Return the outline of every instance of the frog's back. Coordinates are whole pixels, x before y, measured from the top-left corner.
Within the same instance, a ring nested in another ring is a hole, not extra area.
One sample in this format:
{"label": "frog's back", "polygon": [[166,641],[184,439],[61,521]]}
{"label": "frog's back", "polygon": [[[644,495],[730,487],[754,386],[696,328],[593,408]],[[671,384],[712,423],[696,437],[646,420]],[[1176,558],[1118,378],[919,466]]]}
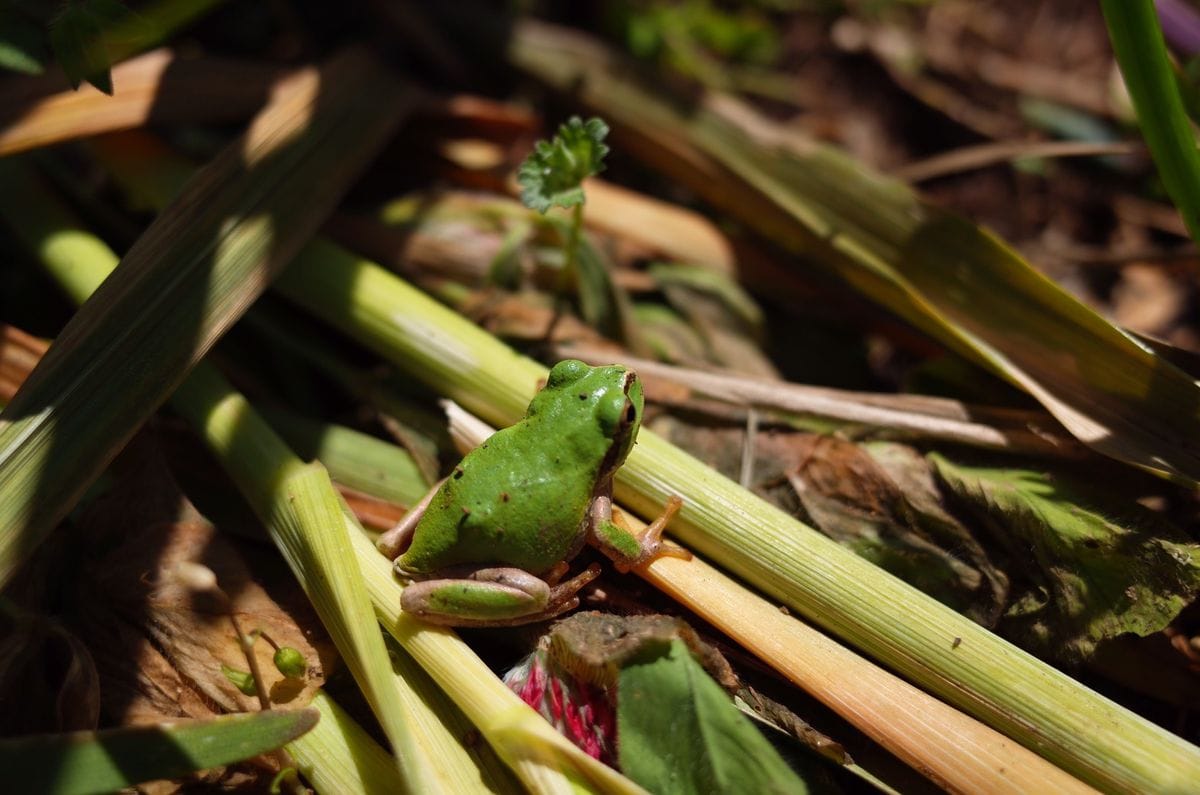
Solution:
{"label": "frog's back", "polygon": [[399,561],[405,570],[427,573],[458,564],[494,564],[512,566],[537,574],[572,556],[583,542],[581,531],[600,464],[594,457],[574,449],[571,432],[550,434],[537,427],[540,423],[528,419],[498,433],[463,459],[437,494],[417,527],[412,544]]}

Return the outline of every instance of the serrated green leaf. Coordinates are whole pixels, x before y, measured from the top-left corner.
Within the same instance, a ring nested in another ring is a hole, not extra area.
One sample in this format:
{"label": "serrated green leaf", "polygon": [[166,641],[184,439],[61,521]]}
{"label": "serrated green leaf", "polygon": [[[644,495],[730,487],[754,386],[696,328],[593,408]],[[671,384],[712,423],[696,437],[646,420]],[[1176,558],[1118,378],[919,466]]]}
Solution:
{"label": "serrated green leaf", "polygon": [[629,777],[653,792],[690,793],[805,793],[807,787],[702,668],[679,639],[651,650],[641,659],[620,669],[618,699],[619,766]]}
{"label": "serrated green leaf", "polygon": [[600,118],[592,118],[584,122],[578,117],[572,117],[560,126],[554,138],[549,141],[542,140],[535,144],[534,151],[523,163],[518,172],[518,182],[522,186],[521,199],[525,205],[545,214],[553,205],[568,208],[584,203],[582,180],[603,171],[603,159],[609,150],[603,142],[610,129]]}
{"label": "serrated green leaf", "polygon": [[294,711],[271,711],[223,716],[207,720],[182,722],[152,726],[0,740],[0,770],[4,771],[5,791],[52,793],[59,795],[81,795],[118,790],[148,780],[173,778],[195,771],[240,761],[279,747],[304,734],[316,724],[319,715],[314,708]]}
{"label": "serrated green leaf", "polygon": [[100,19],[91,11],[90,4],[69,4],[52,24],[50,30],[50,40],[52,49],[72,87],[77,89],[84,80],[106,94],[112,94],[112,88],[109,59],[103,44]]}
{"label": "serrated green leaf", "polygon": [[1097,490],[1062,472],[961,463],[939,454],[929,454],[940,479],[1012,553],[1013,562],[1026,564],[1024,591],[1014,582],[1014,597],[999,628],[1039,654],[1072,663],[1088,659],[1099,642],[1129,633],[1142,637],[1163,630],[1200,591],[1200,546],[1156,513]]}

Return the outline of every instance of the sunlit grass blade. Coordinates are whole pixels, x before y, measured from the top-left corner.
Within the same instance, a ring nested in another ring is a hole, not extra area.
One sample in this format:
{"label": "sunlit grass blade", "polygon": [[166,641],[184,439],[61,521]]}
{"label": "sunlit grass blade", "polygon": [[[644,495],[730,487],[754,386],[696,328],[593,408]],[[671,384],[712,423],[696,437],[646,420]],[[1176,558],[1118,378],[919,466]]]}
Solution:
{"label": "sunlit grass blade", "polygon": [[404,784],[391,756],[323,690],[317,692],[310,704],[320,715],[320,720],[313,730],[289,744],[287,748],[307,781],[319,792],[352,792],[367,795],[389,795],[403,790]]}
{"label": "sunlit grass blade", "polygon": [[437,749],[422,746],[422,741],[434,735],[439,724],[427,713],[425,718],[434,722],[428,727],[414,725],[422,713],[420,697],[406,685],[397,689],[382,638],[378,632],[343,520],[340,501],[322,465],[301,463],[212,366],[201,362],[173,396],[172,404],[197,428],[268,529],[318,613],[387,734],[401,766],[401,774],[411,790],[452,791],[455,770],[442,767],[456,742]]}
{"label": "sunlit grass blade", "polygon": [[[0,417],[0,584],[8,580],[17,564],[58,523],[105,465],[302,244],[403,116],[411,94],[385,69],[359,53],[337,59],[321,70],[304,70],[293,77],[243,135],[195,177],[131,249],[113,275],[75,316]],[[0,207],[5,221],[20,238],[49,255],[62,241],[19,188],[19,164],[7,163]]]}
{"label": "sunlit grass blade", "polygon": [[0,740],[0,765],[7,791],[83,795],[116,791],[149,780],[174,778],[196,771],[240,761],[280,747],[310,730],[318,720],[317,710],[307,709],[222,716],[204,720],[175,722],[159,725]]}
{"label": "sunlit grass blade", "polygon": [[[1191,378],[1112,325],[1037,272],[994,236],[923,201],[907,185],[871,172],[833,148],[800,137],[729,98],[711,94],[699,97],[684,109],[657,86],[647,86],[596,41],[524,19],[509,41],[509,60],[519,68],[560,89],[613,123],[615,141],[767,238],[823,268],[949,347],[1029,391],[1074,435],[1100,452],[1159,473],[1200,483],[1200,414],[1200,390]],[[775,276],[760,287],[778,293],[782,288]]]}
{"label": "sunlit grass blade", "polygon": [[[318,690],[310,706],[320,713],[321,718],[314,729],[286,746],[307,781],[320,793],[363,793],[367,795],[392,795],[403,790],[405,786],[390,755],[326,692]],[[486,745],[476,744],[467,752],[492,759],[480,760],[487,792],[516,793],[523,791],[506,768],[501,765]],[[433,711],[445,719],[447,699],[408,655],[402,652],[397,655],[400,676],[411,683],[415,677],[424,680],[415,684]],[[468,725],[446,727],[460,736],[468,730]],[[468,791],[470,782],[462,781],[458,791]]]}
{"label": "sunlit grass blade", "polygon": [[1102,0],[1102,6],[1113,48],[1148,147],[1156,163],[1160,177],[1180,213],[1193,240],[1200,243],[1200,154],[1197,150],[1196,138],[1173,72],[1154,3],[1150,0]]}
{"label": "sunlit grass blade", "polygon": [[429,488],[412,456],[406,451],[370,435],[346,427],[318,422],[284,410],[268,409],[263,412],[268,421],[302,458],[321,460],[330,471],[332,477],[341,484],[377,497],[407,506],[418,502]]}

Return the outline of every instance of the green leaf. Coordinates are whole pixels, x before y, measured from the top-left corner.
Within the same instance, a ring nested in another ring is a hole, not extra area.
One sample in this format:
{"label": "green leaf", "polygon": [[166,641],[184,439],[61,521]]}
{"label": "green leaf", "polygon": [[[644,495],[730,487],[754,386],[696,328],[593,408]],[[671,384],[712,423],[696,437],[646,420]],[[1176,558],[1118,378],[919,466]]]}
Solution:
{"label": "green leaf", "polygon": [[77,89],[84,80],[110,96],[113,92],[111,80],[109,58],[102,39],[101,19],[93,12],[90,2],[68,5],[52,24],[50,30],[51,47],[72,87]]}
{"label": "green leaf", "polygon": [[[611,338],[618,339],[626,338],[630,329],[625,320],[627,298],[613,281],[602,253],[584,237],[576,238],[573,273],[582,317],[587,323]],[[554,227],[564,240],[570,241],[572,221],[550,216],[547,220],[549,226]],[[582,188],[580,194],[582,202]]]}
{"label": "green leaf", "polygon": [[222,664],[221,667],[222,674],[244,694],[248,696],[255,696],[258,692],[255,682],[251,673],[238,670]]}
{"label": "green leaf", "polygon": [[618,698],[619,765],[625,774],[651,791],[678,793],[805,793],[807,787],[692,657],[684,642],[675,638],[668,646],[655,645],[638,661],[627,665],[620,670]]}
{"label": "green leaf", "polygon": [[[1025,572],[1013,571],[1014,595],[1000,629],[1034,652],[1074,664],[1090,657],[1099,642],[1129,633],[1142,637],[1163,630],[1200,591],[1200,546],[1156,513],[1109,493],[1104,493],[1064,473],[957,462],[938,454],[929,454],[941,480],[1009,550],[1015,565],[1025,565]],[[1023,573],[1024,589],[1016,579]]]}
{"label": "green leaf", "polygon": [[153,26],[147,19],[135,13],[119,0],[85,0],[83,4],[95,19],[107,37],[117,34],[126,37],[149,32]]}
{"label": "green leaf", "polygon": [[341,426],[319,422],[299,414],[275,407],[270,407],[262,412],[270,424],[299,456],[305,460],[318,459],[329,469],[331,476],[340,483],[373,496],[407,505],[418,502],[429,489],[430,482],[424,478],[414,457],[403,449],[362,432]]}
{"label": "green leaf", "polygon": [[7,791],[81,795],[118,790],[148,780],[173,778],[197,771],[246,759],[279,747],[303,735],[317,723],[318,713],[312,708],[293,711],[272,711],[222,716],[207,720],[169,723],[164,725],[0,740],[0,766]]}
{"label": "green leaf", "polygon": [[554,206],[570,208],[584,203],[583,180],[600,172],[603,168],[603,159],[609,150],[603,142],[610,129],[600,118],[592,118],[585,122],[578,117],[572,117],[560,126],[554,138],[549,141],[542,140],[535,144],[534,151],[523,163],[518,172],[518,182],[522,186],[521,199],[526,206],[544,213]]}
{"label": "green leaf", "polygon": [[753,298],[731,276],[708,267],[682,263],[664,263],[650,263],[647,269],[657,283],[664,286],[679,285],[710,294],[721,301],[731,314],[756,333],[762,330],[764,320],[762,311]]}

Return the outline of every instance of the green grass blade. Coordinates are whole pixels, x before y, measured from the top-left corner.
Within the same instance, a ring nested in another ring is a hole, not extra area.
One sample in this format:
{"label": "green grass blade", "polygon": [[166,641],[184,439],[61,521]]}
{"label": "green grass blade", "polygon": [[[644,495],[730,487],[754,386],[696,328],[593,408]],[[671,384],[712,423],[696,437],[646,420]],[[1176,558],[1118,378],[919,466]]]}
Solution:
{"label": "green grass blade", "polygon": [[[196,176],[131,249],[113,275],[81,309],[0,417],[0,585],[8,580],[19,563],[69,511],[86,488],[215,341],[234,322],[335,205],[341,193],[396,126],[408,105],[408,91],[374,61],[355,55],[334,61],[325,70],[300,72],[240,138]],[[5,190],[0,193],[0,212],[16,234],[37,251],[60,242],[7,176]],[[314,183],[323,186],[318,195],[309,190]]]}
{"label": "green grass blade", "polygon": [[320,720],[314,730],[290,743],[287,748],[307,781],[319,792],[362,793],[366,795],[389,795],[403,790],[404,784],[391,756],[323,690],[316,693],[310,706],[320,714]]}
{"label": "green grass blade", "polygon": [[[348,714],[325,691],[318,691],[310,705],[321,713],[321,720],[313,730],[290,744],[287,749],[292,754],[305,778],[319,793],[365,793],[369,795],[391,795],[403,790],[404,785],[391,756]],[[482,782],[473,782],[466,776],[456,783],[456,792],[483,791],[516,795],[524,791],[508,769],[500,762],[487,744],[477,743],[463,750],[478,764]],[[393,659],[399,659],[397,675],[414,684],[428,702],[433,713],[445,720],[447,716],[446,706],[454,706],[409,655],[400,650]],[[472,728],[459,712],[452,716],[445,728],[456,736],[466,737]]]}
{"label": "green grass blade", "polygon": [[243,760],[285,745],[311,729],[318,721],[318,712],[313,709],[287,711],[275,710],[150,726],[0,740],[0,763],[6,791],[82,795],[110,792],[149,780],[175,778],[196,771]]}
{"label": "green grass blade", "polygon": [[1102,0],[1102,6],[1113,48],[1138,118],[1138,122],[1164,185],[1179,211],[1193,240],[1200,243],[1200,154],[1170,61],[1154,3],[1150,0]]}
{"label": "green grass blade", "polygon": [[263,415],[301,458],[320,460],[330,471],[331,476],[341,484],[370,495],[406,506],[417,503],[430,488],[412,456],[403,449],[372,436],[343,426],[319,422],[282,409],[263,409]]}
{"label": "green grass blade", "polygon": [[384,729],[401,764],[402,773],[411,791],[424,787],[433,792],[442,789],[433,758],[420,745],[411,723],[418,696],[397,690],[381,635],[373,620],[373,613],[344,525],[339,498],[321,464],[301,462],[210,364],[200,363],[174,396],[171,403],[197,428],[269,530],[272,537],[305,590]]}

